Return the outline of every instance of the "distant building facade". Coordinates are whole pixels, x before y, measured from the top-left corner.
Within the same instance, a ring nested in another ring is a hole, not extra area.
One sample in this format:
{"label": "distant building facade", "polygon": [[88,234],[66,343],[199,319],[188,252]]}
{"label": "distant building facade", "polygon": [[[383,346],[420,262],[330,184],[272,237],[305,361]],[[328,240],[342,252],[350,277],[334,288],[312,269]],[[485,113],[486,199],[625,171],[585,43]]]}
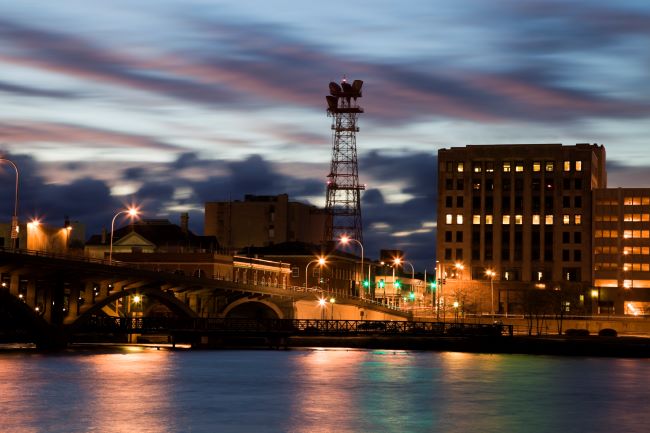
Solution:
{"label": "distant building facade", "polygon": [[439,283],[438,292],[440,308],[462,308],[476,312],[524,313],[526,294],[533,290],[561,291],[575,294],[565,307],[575,313],[589,307],[588,295],[593,285],[592,209],[595,190],[606,188],[605,151],[603,146],[587,144],[568,146],[557,144],[516,145],[474,145],[440,150],[438,154],[438,226],[437,252]]}
{"label": "distant building facade", "polygon": [[215,236],[222,247],[229,250],[240,250],[246,247],[261,247],[288,242],[303,242],[313,244],[319,243],[323,240],[326,218],[325,211],[311,205],[295,202],[290,202],[287,193],[275,196],[266,196],[246,195],[243,202],[238,200],[233,201],[207,202],[205,206],[205,216],[204,235]]}
{"label": "distant building facade", "polygon": [[612,188],[595,190],[594,235],[594,285],[593,300],[595,309],[601,314],[650,315],[650,188]]}
{"label": "distant building facade", "polygon": [[[68,253],[76,251],[80,253],[83,249],[85,238],[85,225],[75,221],[70,221],[66,219],[63,225],[58,227],[38,221],[34,221],[18,224],[18,237],[15,243],[15,248],[41,252],[56,253]],[[14,239],[11,238],[11,223],[0,223],[0,247],[9,248],[14,248]]]}

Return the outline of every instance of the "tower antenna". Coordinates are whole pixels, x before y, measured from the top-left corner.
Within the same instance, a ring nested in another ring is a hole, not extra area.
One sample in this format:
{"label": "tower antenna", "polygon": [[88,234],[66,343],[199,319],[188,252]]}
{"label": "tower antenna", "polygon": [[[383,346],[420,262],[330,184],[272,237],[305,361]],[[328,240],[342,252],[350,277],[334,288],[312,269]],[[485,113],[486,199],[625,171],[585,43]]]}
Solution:
{"label": "tower antenna", "polygon": [[325,232],[325,241],[332,241],[343,235],[348,235],[361,242],[363,238],[360,199],[360,191],[364,190],[365,186],[359,184],[356,142],[356,132],[360,131],[356,124],[358,115],[363,113],[363,109],[357,104],[357,99],[362,97],[361,89],[363,84],[362,80],[356,80],[351,84],[344,78],[340,85],[335,82],[329,82],[330,95],[326,96],[328,106],[327,111],[328,117],[332,117],[333,144],[331,166],[327,184],[326,199],[326,210],[327,214]]}

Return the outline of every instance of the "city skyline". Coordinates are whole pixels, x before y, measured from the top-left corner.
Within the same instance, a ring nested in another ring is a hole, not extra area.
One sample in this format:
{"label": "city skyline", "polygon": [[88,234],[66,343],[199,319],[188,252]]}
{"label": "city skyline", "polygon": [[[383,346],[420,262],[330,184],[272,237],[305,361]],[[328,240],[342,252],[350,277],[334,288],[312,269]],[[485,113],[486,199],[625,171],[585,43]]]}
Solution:
{"label": "city skyline", "polygon": [[[327,83],[346,77],[364,80],[363,115],[359,122],[358,142],[360,181],[368,185],[362,199],[365,251],[376,258],[379,248],[403,249],[420,272],[426,264],[432,270],[435,251],[436,181],[437,151],[442,148],[489,143],[603,143],[608,151],[608,186],[649,187],[650,158],[645,151],[650,130],[649,76],[650,6],[639,1],[609,2],[500,1],[487,4],[475,1],[411,2],[407,4],[330,2],[303,10],[288,2],[255,5],[199,1],[115,2],[89,7],[83,2],[65,1],[38,7],[20,4],[0,5],[0,64],[4,70],[0,80],[0,150],[21,168],[21,217],[41,216],[54,225],[67,215],[88,225],[88,234],[98,232],[124,203],[137,199],[147,217],[166,217],[176,223],[181,212],[190,212],[190,226],[198,233],[203,233],[203,202],[243,198],[245,194],[289,194],[290,199],[323,206],[331,152],[330,120],[325,117]],[[2,220],[9,220],[13,203],[12,188],[0,189]],[[3,183],[13,181],[13,172],[4,166],[0,173]]]}

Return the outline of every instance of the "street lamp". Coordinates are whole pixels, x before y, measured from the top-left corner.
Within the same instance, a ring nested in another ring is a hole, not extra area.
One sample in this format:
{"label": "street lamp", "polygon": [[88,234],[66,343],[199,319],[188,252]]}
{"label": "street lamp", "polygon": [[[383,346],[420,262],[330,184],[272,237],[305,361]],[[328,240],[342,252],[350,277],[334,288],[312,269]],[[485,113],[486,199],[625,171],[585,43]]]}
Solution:
{"label": "street lamp", "polygon": [[330,298],[331,308],[331,320],[335,319],[334,318],[334,305],[336,301],[334,297],[332,297]]}
{"label": "street lamp", "polygon": [[321,320],[324,320],[325,318],[325,309],[327,304],[327,300],[325,298],[321,298],[318,300],[318,304],[321,309]]}
{"label": "street lamp", "polygon": [[496,273],[495,271],[491,269],[487,269],[485,272],[486,276],[490,277],[491,298],[491,312],[492,320],[494,320],[494,297],[493,282],[495,275],[496,277]]}
{"label": "street lamp", "polygon": [[326,264],[326,260],[323,256],[319,258],[311,261],[306,265],[305,270],[305,290],[307,290],[308,284],[308,267],[313,263],[318,263],[321,267]]}
{"label": "street lamp", "polygon": [[[347,245],[350,241],[355,242],[360,246],[361,250],[361,288],[360,292],[362,296],[360,297],[364,298],[365,291],[363,286],[364,272],[364,249],[362,244],[359,240],[351,238],[344,234],[340,239],[340,244]],[[369,268],[368,277],[368,282],[370,282],[370,270]]]}
{"label": "street lamp", "polygon": [[12,218],[11,234],[12,242],[12,246],[15,250],[18,237],[18,203],[19,181],[19,171],[15,163],[8,159],[4,158],[0,158],[0,162],[6,162],[14,168],[16,176],[15,177],[15,195],[14,212]]}
{"label": "street lamp", "polygon": [[113,245],[114,227],[115,221],[118,216],[122,214],[128,214],[132,218],[137,217],[139,212],[137,208],[132,206],[130,208],[117,212],[114,216],[112,220],[111,227],[111,231],[109,251],[109,264],[113,265],[112,264],[112,253]]}

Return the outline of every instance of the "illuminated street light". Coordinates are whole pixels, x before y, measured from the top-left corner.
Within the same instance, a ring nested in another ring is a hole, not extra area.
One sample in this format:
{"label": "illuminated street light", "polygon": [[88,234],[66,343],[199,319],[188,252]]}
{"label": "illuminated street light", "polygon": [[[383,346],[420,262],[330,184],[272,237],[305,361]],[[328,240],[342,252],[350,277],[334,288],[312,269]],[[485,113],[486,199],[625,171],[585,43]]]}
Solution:
{"label": "illuminated street light", "polygon": [[334,318],[334,305],[336,301],[334,297],[331,297],[329,301],[330,301],[331,305],[331,320],[335,319]]}
{"label": "illuminated street light", "polygon": [[318,304],[321,309],[321,320],[324,320],[325,318],[325,309],[327,304],[327,300],[324,298],[319,298],[318,303]]}
{"label": "illuminated street light", "polygon": [[486,276],[490,277],[491,298],[491,314],[493,320],[494,318],[494,294],[493,285],[494,277],[496,276],[496,272],[495,271],[491,269],[487,269],[485,272]]}
{"label": "illuminated street light", "polygon": [[326,260],[323,256],[319,258],[311,261],[306,265],[305,270],[305,290],[307,289],[308,285],[308,267],[313,263],[318,263],[321,268],[322,268],[322,266],[326,264]]}
{"label": "illuminated street light", "polygon": [[128,214],[130,218],[137,217],[139,213],[137,208],[133,206],[129,208],[116,213],[112,220],[111,227],[111,231],[109,251],[109,264],[113,265],[112,264],[112,253],[113,245],[114,227],[115,221],[118,216],[122,214]]}
{"label": "illuminated street light", "polygon": [[18,203],[19,181],[19,171],[15,163],[8,159],[0,157],[0,162],[6,162],[14,168],[16,176],[15,177],[15,195],[14,212],[12,217],[11,236],[12,242],[12,246],[15,250],[19,232],[18,223]]}
{"label": "illuminated street light", "polygon": [[[360,246],[361,250],[361,277],[362,282],[361,297],[363,298],[365,293],[363,281],[364,279],[364,248],[361,242],[346,235],[343,235],[340,239],[340,244],[347,245],[350,241],[355,242]],[[370,281],[370,269],[369,267],[368,278],[368,284]]]}

